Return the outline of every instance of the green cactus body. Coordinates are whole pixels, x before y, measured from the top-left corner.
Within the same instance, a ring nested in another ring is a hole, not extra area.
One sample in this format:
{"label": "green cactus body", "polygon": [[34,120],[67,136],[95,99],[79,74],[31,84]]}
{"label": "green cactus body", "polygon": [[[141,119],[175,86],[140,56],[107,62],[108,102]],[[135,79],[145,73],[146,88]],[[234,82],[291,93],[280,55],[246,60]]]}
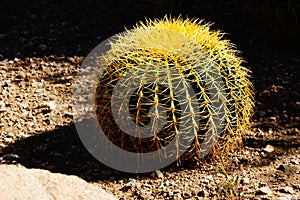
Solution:
{"label": "green cactus body", "polygon": [[[141,23],[131,30],[118,36],[116,40],[111,42],[111,49],[100,59],[104,60],[102,75],[99,81],[96,93],[96,112],[101,127],[106,135],[114,144],[127,151],[142,153],[152,152],[165,147],[170,141],[174,141],[176,151],[171,153],[178,155],[187,149],[182,159],[196,158],[204,152],[203,143],[213,143],[214,147],[210,157],[216,158],[220,155],[226,156],[229,151],[240,146],[251,117],[253,105],[253,89],[249,77],[249,70],[241,65],[243,60],[237,56],[237,52],[229,41],[221,39],[223,33],[216,31],[210,31],[208,23],[203,25],[202,21],[163,18],[163,20],[147,21],[146,24]],[[126,115],[130,116],[131,122],[140,127],[148,126],[151,134],[145,137],[136,130],[134,135],[130,135],[120,128],[120,123],[126,123]],[[221,127],[222,132],[216,133],[216,127]],[[123,85],[115,92],[117,84]],[[112,104],[122,105],[115,109]],[[117,120],[113,113],[118,113]],[[124,112],[128,107],[129,113]],[[208,140],[206,135],[210,133]],[[185,144],[191,144],[187,148]]]}

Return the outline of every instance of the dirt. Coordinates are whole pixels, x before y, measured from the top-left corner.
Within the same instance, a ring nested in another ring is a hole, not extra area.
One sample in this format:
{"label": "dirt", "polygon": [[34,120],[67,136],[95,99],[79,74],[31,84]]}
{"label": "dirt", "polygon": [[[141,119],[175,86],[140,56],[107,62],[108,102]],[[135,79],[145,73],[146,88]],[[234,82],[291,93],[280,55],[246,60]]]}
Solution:
{"label": "dirt", "polygon": [[0,163],[21,164],[28,168],[38,168],[78,176],[124,199],[226,199],[230,198],[243,199],[291,199],[300,199],[300,55],[300,50],[297,46],[284,43],[263,32],[258,22],[248,11],[247,4],[237,0],[223,1],[219,0],[200,2],[196,2],[187,9],[179,10],[185,16],[201,18],[208,22],[215,22],[211,29],[220,29],[228,33],[225,37],[237,45],[241,56],[247,61],[246,65],[253,71],[252,78],[256,92],[256,102],[255,113],[251,121],[251,126],[244,141],[244,146],[239,152],[232,152],[229,158],[219,162],[203,163],[196,167],[172,165],[157,172],[137,175],[124,173],[109,168],[101,164],[86,151],[79,139],[73,122],[72,103],[72,92],[76,73],[85,57],[95,46],[108,37],[124,30],[124,26],[130,28],[138,21],[150,17],[162,17],[158,11],[139,1],[85,1],[41,1],[25,1],[21,4],[12,1],[4,3],[5,11],[1,12],[0,41]]}

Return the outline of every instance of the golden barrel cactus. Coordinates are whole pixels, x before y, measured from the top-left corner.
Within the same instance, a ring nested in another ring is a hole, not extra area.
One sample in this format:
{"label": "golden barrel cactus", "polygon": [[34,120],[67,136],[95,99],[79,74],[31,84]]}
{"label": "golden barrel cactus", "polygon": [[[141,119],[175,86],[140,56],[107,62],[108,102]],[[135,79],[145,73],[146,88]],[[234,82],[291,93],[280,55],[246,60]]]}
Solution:
{"label": "golden barrel cactus", "polygon": [[144,23],[140,23],[134,28],[119,35],[110,43],[111,47],[100,59],[105,61],[99,67],[102,73],[97,86],[95,102],[97,117],[102,130],[113,144],[129,152],[142,153],[154,152],[172,145],[170,149],[155,159],[163,159],[171,154],[175,156],[178,161],[184,159],[200,159],[208,157],[215,158],[228,155],[228,152],[240,146],[251,117],[253,105],[253,88],[249,78],[250,71],[242,65],[243,60],[237,56],[238,52],[228,40],[222,39],[223,33],[219,31],[211,31],[209,24],[205,24],[201,21],[177,18],[173,19],[166,17],[161,20],[149,20]]}

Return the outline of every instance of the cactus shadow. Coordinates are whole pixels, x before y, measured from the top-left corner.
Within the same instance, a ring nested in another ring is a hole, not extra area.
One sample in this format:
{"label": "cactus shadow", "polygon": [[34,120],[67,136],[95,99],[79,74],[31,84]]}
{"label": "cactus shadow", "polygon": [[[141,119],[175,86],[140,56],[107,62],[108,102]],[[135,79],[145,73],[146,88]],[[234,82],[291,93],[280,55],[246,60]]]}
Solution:
{"label": "cactus shadow", "polygon": [[113,177],[116,179],[128,178],[137,176],[135,174],[125,173],[109,168],[95,159],[87,150],[83,145],[77,133],[74,123],[72,123],[66,126],[62,126],[58,127],[52,131],[38,134],[22,140],[19,140],[0,151],[0,163],[5,164],[20,164],[28,168],[36,168],[48,170],[55,173],[61,173],[69,175],[75,175],[80,177],[87,181],[94,181],[110,179]]}
{"label": "cactus shadow", "polygon": [[[150,177],[151,173],[138,174],[126,173],[113,169],[101,163],[90,154],[83,145],[77,133],[74,123],[72,123],[66,126],[60,126],[53,130],[53,131],[37,134],[31,137],[16,141],[16,142],[6,147],[0,151],[0,163],[5,164],[20,164],[28,168],[36,168],[48,170],[55,173],[61,173],[69,175],[75,175],[80,177],[87,181],[114,180],[124,179],[125,178]],[[275,141],[250,138],[245,140],[245,145],[251,148],[263,148],[266,144],[270,144],[276,147],[292,149],[300,147],[300,143],[291,141],[281,140]],[[184,165],[178,168],[175,163],[170,165],[162,170],[172,172],[192,168],[188,165]],[[268,162],[263,161],[258,165],[267,165]],[[251,162],[247,162],[243,165],[251,164]],[[284,155],[276,155],[276,157]]]}

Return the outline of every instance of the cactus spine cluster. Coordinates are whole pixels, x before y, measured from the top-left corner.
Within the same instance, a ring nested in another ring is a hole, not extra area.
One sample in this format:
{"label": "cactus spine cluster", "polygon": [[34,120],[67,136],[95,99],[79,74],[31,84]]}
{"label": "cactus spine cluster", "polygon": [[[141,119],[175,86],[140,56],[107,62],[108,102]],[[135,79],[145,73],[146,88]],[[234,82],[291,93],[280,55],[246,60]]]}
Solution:
{"label": "cactus spine cluster", "polygon": [[[249,75],[250,71],[242,65],[243,61],[237,54],[234,45],[227,40],[222,39],[223,33],[219,31],[210,31],[210,25],[198,20],[184,20],[180,18],[172,19],[166,17],[161,20],[148,20],[144,23],[140,23],[133,29],[119,35],[111,44],[111,48],[101,59],[105,61],[102,74],[99,81],[96,93],[96,113],[101,127],[106,135],[114,144],[127,151],[143,153],[155,151],[164,147],[171,141],[175,140],[176,149],[174,153],[178,155],[177,159],[182,151],[187,150],[181,159],[198,158],[202,151],[206,155],[205,142],[217,141],[209,156],[213,158],[227,155],[229,151],[239,147],[248,127],[253,107],[253,90]],[[141,132],[137,131],[132,136],[126,132],[131,128],[125,130],[120,127],[121,123],[127,123],[125,115],[129,115],[130,121],[141,127],[149,127],[150,136],[144,138]],[[115,92],[117,84],[122,85]],[[114,107],[113,103],[121,106]],[[113,113],[118,113],[118,118]],[[215,130],[221,130],[218,134]]]}

